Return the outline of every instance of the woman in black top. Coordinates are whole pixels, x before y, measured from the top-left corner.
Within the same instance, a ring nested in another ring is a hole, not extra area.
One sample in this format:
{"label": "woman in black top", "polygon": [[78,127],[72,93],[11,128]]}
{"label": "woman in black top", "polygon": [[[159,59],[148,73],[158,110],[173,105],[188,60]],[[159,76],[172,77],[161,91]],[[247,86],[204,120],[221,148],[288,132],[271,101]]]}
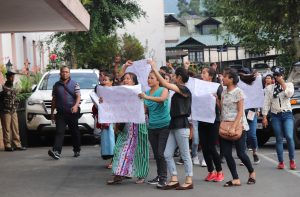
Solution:
{"label": "woman in black top", "polygon": [[[170,113],[171,117],[170,126],[170,132],[164,154],[169,172],[171,175],[171,181],[162,189],[171,189],[182,190],[193,189],[193,184],[192,180],[193,172],[193,167],[191,157],[189,151],[189,139],[192,134],[189,129],[190,125],[188,118],[191,113],[191,105],[192,99],[190,91],[185,85],[189,78],[187,71],[183,68],[177,68],[175,72],[175,76],[174,80],[175,84],[167,83],[159,73],[155,61],[150,61],[152,69],[162,86],[166,88],[175,92],[171,100],[171,109]],[[178,181],[176,166],[173,157],[174,151],[178,145],[184,163],[186,179],[184,184],[180,185]]]}

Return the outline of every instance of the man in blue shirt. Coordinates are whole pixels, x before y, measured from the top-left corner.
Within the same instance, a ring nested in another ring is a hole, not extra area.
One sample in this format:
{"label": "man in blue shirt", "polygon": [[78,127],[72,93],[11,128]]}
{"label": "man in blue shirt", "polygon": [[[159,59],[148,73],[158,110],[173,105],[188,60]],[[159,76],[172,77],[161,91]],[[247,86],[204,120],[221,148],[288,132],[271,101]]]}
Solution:
{"label": "man in blue shirt", "polygon": [[[60,69],[60,80],[54,84],[52,94],[51,119],[53,123],[56,122],[56,132],[55,141],[52,151],[51,148],[48,152],[48,155],[57,160],[60,159],[60,156],[64,139],[65,130],[67,125],[72,135],[73,149],[74,153],[74,157],[80,156],[80,147],[81,143],[80,140],[80,136],[78,124],[80,99],[81,99],[80,90],[79,84],[74,81],[70,78],[70,70],[66,65]],[[54,115],[55,108],[57,111],[56,115]]]}

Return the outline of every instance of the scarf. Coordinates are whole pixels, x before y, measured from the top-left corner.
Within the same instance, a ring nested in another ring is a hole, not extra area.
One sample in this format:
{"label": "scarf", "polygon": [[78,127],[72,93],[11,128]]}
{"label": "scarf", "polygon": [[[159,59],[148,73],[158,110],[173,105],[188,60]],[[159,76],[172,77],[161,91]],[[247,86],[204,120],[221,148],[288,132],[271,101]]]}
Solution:
{"label": "scarf", "polygon": [[275,83],[273,95],[274,98],[277,98],[279,93],[283,91],[283,90],[280,84],[276,81]]}

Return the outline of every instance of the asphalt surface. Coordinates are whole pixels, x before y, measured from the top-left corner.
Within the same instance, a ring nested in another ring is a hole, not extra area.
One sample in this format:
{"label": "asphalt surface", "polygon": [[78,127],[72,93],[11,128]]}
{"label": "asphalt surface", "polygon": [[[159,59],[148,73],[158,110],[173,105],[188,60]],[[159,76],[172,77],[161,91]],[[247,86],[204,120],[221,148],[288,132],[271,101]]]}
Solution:
{"label": "asphalt surface", "polygon": [[[106,185],[106,181],[111,178],[111,171],[105,168],[106,161],[101,159],[99,153],[99,146],[83,146],[80,158],[73,158],[72,147],[66,145],[63,149],[62,158],[57,161],[50,158],[47,154],[48,147],[40,147],[30,148],[26,151],[12,152],[8,152],[0,151],[0,197],[58,197],[62,196],[79,197],[108,197],[112,196],[133,197],[137,197],[141,196],[146,197],[163,196],[182,197],[183,195],[194,196],[208,196],[212,197],[219,196],[229,197],[252,196],[262,197],[266,196],[279,197],[292,197],[299,196],[300,190],[300,150],[296,150],[296,162],[298,162],[298,170],[292,171],[287,168],[284,170],[276,170],[277,162],[274,145],[272,142],[259,150],[259,155],[261,160],[260,164],[254,166],[257,176],[257,183],[254,185],[246,185],[248,174],[246,168],[238,165],[240,160],[236,159],[237,167],[242,184],[240,187],[224,188],[224,182],[232,179],[226,163],[222,165],[225,175],[225,181],[218,183],[210,182],[206,182],[202,179],[208,174],[206,169],[199,166],[194,166],[194,189],[186,191],[162,191],[155,188],[155,186],[147,184],[135,185],[135,179],[127,180],[121,184],[110,186]],[[150,172],[148,179],[154,178],[156,174],[155,162],[152,158],[150,161]],[[184,182],[184,166],[177,166],[181,179],[179,181]],[[285,151],[285,160],[288,167],[288,155]],[[252,159],[251,152],[249,152],[250,158]]]}

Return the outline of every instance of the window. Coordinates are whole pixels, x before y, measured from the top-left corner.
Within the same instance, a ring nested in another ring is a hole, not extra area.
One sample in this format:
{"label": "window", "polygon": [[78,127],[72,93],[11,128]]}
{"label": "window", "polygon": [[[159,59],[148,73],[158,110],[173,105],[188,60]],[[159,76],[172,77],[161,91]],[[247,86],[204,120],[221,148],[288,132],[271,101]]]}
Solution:
{"label": "window", "polygon": [[213,34],[215,30],[219,29],[218,28],[218,26],[216,25],[203,25],[202,28],[202,34],[204,35]]}
{"label": "window", "polygon": [[189,60],[192,62],[197,62],[195,63],[203,62],[203,52],[201,51],[190,51],[189,54]]}

